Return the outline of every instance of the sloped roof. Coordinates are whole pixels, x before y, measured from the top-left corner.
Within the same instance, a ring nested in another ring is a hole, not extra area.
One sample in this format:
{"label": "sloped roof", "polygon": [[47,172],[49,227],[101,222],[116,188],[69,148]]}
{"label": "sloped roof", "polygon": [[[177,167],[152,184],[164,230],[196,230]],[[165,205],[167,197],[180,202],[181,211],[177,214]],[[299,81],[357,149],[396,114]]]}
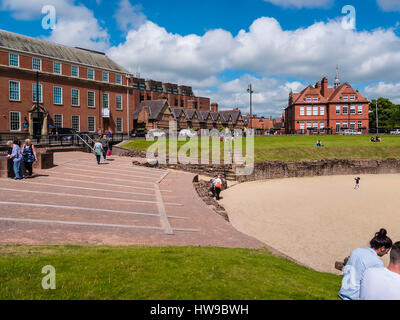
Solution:
{"label": "sloped roof", "polygon": [[31,54],[36,54],[56,59],[99,68],[117,72],[130,74],[127,70],[109,58],[103,53],[82,49],[74,48],[22,35],[10,32],[4,30],[0,30],[0,47],[21,52],[25,52]]}
{"label": "sloped roof", "polygon": [[166,104],[168,104],[167,100],[157,100],[153,101],[145,101],[141,102],[138,108],[134,113],[134,119],[137,120],[139,114],[144,107],[148,107],[149,111],[149,119],[152,120],[156,120],[159,116]]}

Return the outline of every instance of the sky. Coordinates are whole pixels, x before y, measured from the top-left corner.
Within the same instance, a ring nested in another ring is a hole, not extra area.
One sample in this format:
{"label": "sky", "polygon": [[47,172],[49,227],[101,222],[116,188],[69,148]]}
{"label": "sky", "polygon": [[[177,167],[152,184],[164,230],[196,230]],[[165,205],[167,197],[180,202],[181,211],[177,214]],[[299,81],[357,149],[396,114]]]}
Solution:
{"label": "sky", "polygon": [[[166,0],[119,0],[115,1],[99,0],[0,0],[0,29],[14,32],[62,44],[87,48],[104,52],[111,58],[134,74],[138,72],[142,78],[193,86],[194,92],[197,96],[209,97],[220,105],[220,109],[240,108],[244,114],[249,112],[248,83],[253,85],[254,113],[260,116],[280,117],[287,104],[290,91],[297,92],[327,76],[332,87],[338,64],[341,82],[348,82],[370,100],[383,96],[400,104],[400,0],[206,0],[200,1]],[[41,13],[45,5],[54,6],[56,19],[55,29],[44,28],[41,20],[47,21],[47,12]]]}

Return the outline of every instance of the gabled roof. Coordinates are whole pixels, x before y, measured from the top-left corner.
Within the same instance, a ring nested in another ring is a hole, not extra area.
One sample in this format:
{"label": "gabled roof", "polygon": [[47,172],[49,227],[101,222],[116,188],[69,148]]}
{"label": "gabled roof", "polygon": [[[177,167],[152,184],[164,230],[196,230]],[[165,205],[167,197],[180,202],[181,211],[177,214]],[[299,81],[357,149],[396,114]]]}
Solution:
{"label": "gabled roof", "polygon": [[220,114],[218,113],[210,112],[211,118],[212,116],[213,121],[218,121],[218,118],[220,118]]}
{"label": "gabled roof", "polygon": [[149,113],[149,119],[152,120],[157,120],[160,114],[163,110],[166,104],[168,105],[168,101],[166,100],[156,100],[154,101],[142,101],[138,108],[134,113],[134,119],[137,120],[138,118],[139,113],[141,112],[144,107],[148,107]]}
{"label": "gabled roof", "polygon": [[36,54],[50,58],[67,61],[73,63],[80,64],[105,69],[112,71],[129,74],[127,70],[112,60],[102,53],[84,49],[74,48],[22,35],[10,32],[4,30],[0,30],[0,48],[12,50],[19,52],[25,52],[31,54]]}
{"label": "gabled roof", "polygon": [[[241,112],[242,111],[234,109],[236,110],[226,110],[220,111],[220,114],[227,115],[229,115],[232,119],[232,121],[235,125],[239,119],[241,115]],[[230,119],[226,120],[229,121],[229,120]]]}

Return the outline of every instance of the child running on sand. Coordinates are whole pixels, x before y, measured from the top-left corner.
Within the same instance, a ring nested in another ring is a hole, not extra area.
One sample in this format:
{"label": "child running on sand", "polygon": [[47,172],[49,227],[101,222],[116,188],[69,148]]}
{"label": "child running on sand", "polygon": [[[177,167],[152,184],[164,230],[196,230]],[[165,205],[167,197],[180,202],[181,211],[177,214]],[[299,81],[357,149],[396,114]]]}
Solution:
{"label": "child running on sand", "polygon": [[356,177],[355,179],[356,183],[354,189],[357,190],[360,188],[360,182],[361,178],[360,177]]}

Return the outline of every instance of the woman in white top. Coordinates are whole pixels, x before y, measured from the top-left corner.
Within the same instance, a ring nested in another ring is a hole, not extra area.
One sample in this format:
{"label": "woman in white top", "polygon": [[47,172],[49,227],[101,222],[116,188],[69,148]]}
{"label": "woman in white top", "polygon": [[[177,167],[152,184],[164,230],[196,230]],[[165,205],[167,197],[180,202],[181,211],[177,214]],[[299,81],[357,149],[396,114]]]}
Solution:
{"label": "woman in white top", "polygon": [[97,139],[97,141],[94,146],[94,153],[96,156],[97,161],[98,165],[100,165],[101,155],[103,154],[104,150],[100,139]]}

